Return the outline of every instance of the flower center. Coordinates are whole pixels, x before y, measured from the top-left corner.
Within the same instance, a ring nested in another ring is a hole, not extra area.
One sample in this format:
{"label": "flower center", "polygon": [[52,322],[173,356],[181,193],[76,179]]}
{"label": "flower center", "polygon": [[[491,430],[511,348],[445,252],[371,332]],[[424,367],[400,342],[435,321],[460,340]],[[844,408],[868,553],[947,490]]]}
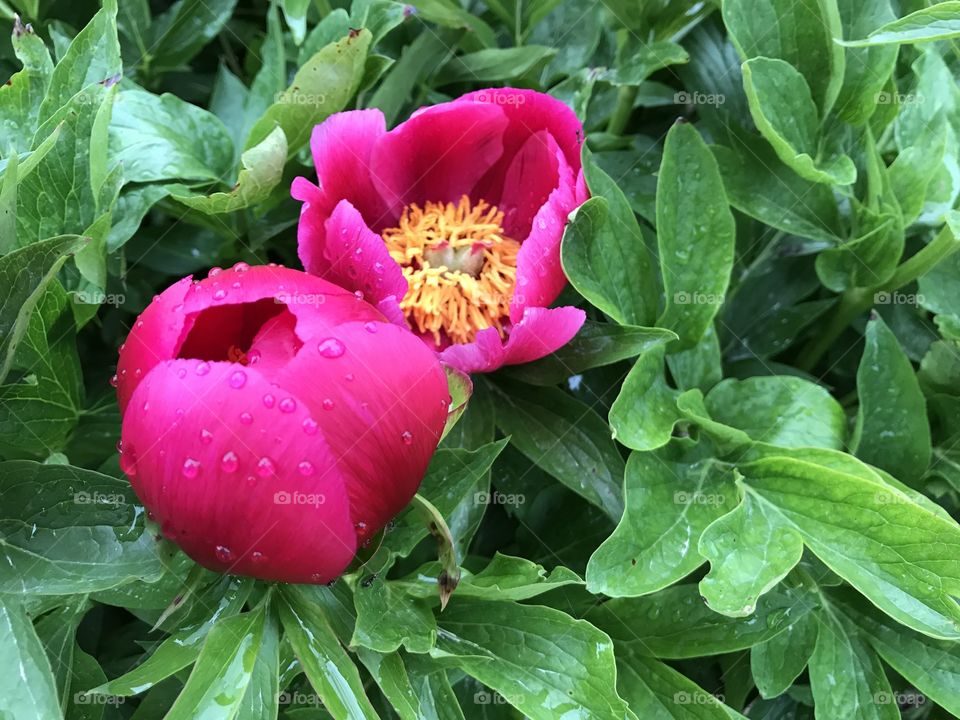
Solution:
{"label": "flower center", "polygon": [[409,288],[399,305],[409,320],[421,334],[431,333],[439,345],[445,338],[454,343],[472,342],[479,330],[494,327],[503,335],[516,280],[516,261],[520,243],[503,235],[503,213],[483,200],[473,206],[465,194],[457,204],[427,202],[422,209],[415,203],[404,208],[398,226],[384,230],[382,234],[391,257],[401,266]]}

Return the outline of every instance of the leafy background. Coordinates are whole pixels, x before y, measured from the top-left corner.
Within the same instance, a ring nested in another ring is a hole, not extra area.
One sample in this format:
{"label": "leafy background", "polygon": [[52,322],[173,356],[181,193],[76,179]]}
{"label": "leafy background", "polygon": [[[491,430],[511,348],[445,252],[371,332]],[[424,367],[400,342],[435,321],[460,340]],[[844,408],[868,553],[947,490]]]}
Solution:
{"label": "leafy background", "polygon": [[[16,720],[67,718],[618,718],[939,718],[960,716],[960,494],[960,215],[960,90],[957,86],[960,3],[880,0],[575,1],[369,0],[181,0],[173,4],[131,0],[1,0],[0,17],[11,42],[0,50],[9,81],[0,91],[0,713]],[[445,518],[464,577],[445,610],[439,611],[437,546],[413,511],[402,514],[350,573],[329,587],[276,586],[202,571],[166,542],[145,518],[116,463],[119,416],[110,382],[118,347],[137,313],[173,279],[237,261],[296,263],[292,177],[312,173],[305,145],[312,125],[342,108],[379,107],[393,125],[419,106],[502,83],[544,90],[572,105],[586,126],[585,169],[593,197],[568,223],[561,256],[572,285],[561,300],[587,308],[590,319],[575,341],[548,359],[479,378],[467,412],[436,454],[421,492]]]}

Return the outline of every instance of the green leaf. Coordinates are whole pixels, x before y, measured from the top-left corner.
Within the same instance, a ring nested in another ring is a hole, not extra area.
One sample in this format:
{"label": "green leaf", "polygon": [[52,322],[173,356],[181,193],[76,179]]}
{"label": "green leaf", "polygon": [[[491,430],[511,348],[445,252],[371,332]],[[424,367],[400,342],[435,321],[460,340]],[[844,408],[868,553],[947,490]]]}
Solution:
{"label": "green leaf", "polygon": [[593,304],[620,324],[649,325],[654,321],[657,310],[657,286],[648,241],[622,190],[592,159],[586,148],[583,153],[584,172],[592,198],[574,212],[565,232],[561,248],[563,267],[573,285]]}
{"label": "green leaf", "polygon": [[653,348],[641,354],[625,379],[619,394],[610,409],[609,420],[615,439],[630,448],[637,450],[652,450],[667,444],[672,434],[674,425],[681,417],[676,405],[677,391],[667,386],[664,376],[664,347]]}
{"label": "green leaf", "polygon": [[935,637],[960,638],[960,610],[952,596],[960,590],[960,564],[954,558],[960,556],[951,549],[960,545],[960,529],[955,522],[917,503],[907,493],[882,479],[865,465],[860,465],[849,456],[831,451],[806,449],[794,452],[795,457],[769,457],[738,465],[746,490],[777,511],[785,522],[799,532],[805,543],[830,569],[849,582],[885,612],[907,626]]}
{"label": "green leaf", "polygon": [[542,65],[557,52],[553,47],[530,45],[520,47],[504,48],[486,48],[475,52],[453,57],[437,74],[436,83],[440,85],[462,82],[498,82],[521,77]]}
{"label": "green leaf", "polygon": [[[94,694],[125,697],[139,694],[194,663],[200,654],[203,644],[210,634],[212,628],[222,619],[233,617],[240,612],[251,592],[252,584],[248,579],[228,578],[226,582],[215,582],[200,596],[199,603],[205,615],[204,620],[189,624],[173,633],[159,644],[146,660],[131,670],[91,690]],[[178,591],[182,587],[178,580]]]}
{"label": "green leaf", "polygon": [[848,41],[837,40],[838,44],[850,47],[859,47],[892,44],[908,44],[940,40],[960,36],[960,2],[946,1],[915,11],[901,18],[893,20],[872,31],[865,39]]}
{"label": "green leaf", "polygon": [[76,252],[84,243],[84,239],[74,236],[60,236],[27,246],[0,258],[0,322],[0,384],[4,380],[13,362],[15,350],[26,333],[32,315],[50,283],[56,276],[69,254]]}
{"label": "green leaf", "polygon": [[720,146],[711,146],[718,163],[729,202],[733,207],[749,216],[784,232],[830,244],[836,243],[842,234],[837,203],[830,186],[805,180],[780,161],[774,151],[763,139],[756,139],[748,144],[740,138],[736,150]]}
{"label": "green leaf", "polygon": [[858,720],[899,720],[900,713],[879,659],[869,647],[856,634],[848,634],[844,625],[828,611],[819,614],[820,627],[814,651],[809,661],[810,684],[818,715],[825,717],[847,717]]}
{"label": "green leaf", "polygon": [[793,66],[783,60],[762,57],[749,60],[743,64],[743,81],[752,117],[761,133],[770,143],[781,160],[804,178],[814,182],[848,186],[856,180],[857,172],[852,160],[844,154],[824,157],[818,144],[819,124],[817,108],[805,79]]}
{"label": "green leaf", "polygon": [[[57,64],[52,73],[46,95],[39,109],[38,123],[45,124],[65,106],[73,102],[96,104],[96,96],[93,91],[96,87],[108,86],[118,80],[122,69],[116,22],[117,0],[105,0],[102,7],[72,41],[66,53]],[[74,97],[82,91],[92,97]]]}
{"label": "green leaf", "polygon": [[770,375],[739,380],[729,378],[717,384],[705,397],[705,406],[714,420],[744,431],[755,441],[786,447],[819,447],[837,449],[843,448],[846,427],[846,419],[842,408],[824,387],[798,377]]}
{"label": "green leaf", "polygon": [[670,354],[666,359],[670,373],[679,388],[686,390],[696,388],[706,392],[722,379],[721,357],[721,349],[715,327],[711,325],[695,346],[687,350]]}
{"label": "green leaf", "polygon": [[306,26],[307,14],[310,4],[310,0],[281,0],[280,5],[283,10],[284,16],[289,27],[295,44],[300,45],[304,40],[306,33]]}
{"label": "green leaf", "polygon": [[617,663],[618,673],[618,685],[623,696],[638,715],[646,720],[728,720],[732,717],[724,707],[723,702],[666,664],[628,649],[622,653],[618,647]]}
{"label": "green leaf", "polygon": [[262,643],[267,610],[266,603],[261,603],[257,608],[249,612],[220,620],[214,625],[206,639],[195,665],[182,691],[166,716],[167,720],[192,720],[199,717],[229,720],[235,717],[251,679],[256,660]]}
{"label": "green leaf", "polygon": [[673,330],[681,337],[672,349],[681,350],[694,346],[707,330],[722,304],[729,283],[734,254],[735,223],[726,200],[717,163],[697,131],[689,124],[679,123],[672,126],[667,135],[657,186],[657,229],[660,261],[665,297],[665,307],[656,325]]}
{"label": "green leaf", "polygon": [[823,117],[833,106],[843,80],[845,63],[843,49],[835,44],[833,39],[841,36],[842,30],[836,3],[821,0],[730,0],[722,4],[723,20],[732,40],[744,58],[751,59],[759,56],[786,61],[800,72],[810,89]]}
{"label": "green leaf", "polygon": [[851,443],[851,451],[866,462],[883,469],[908,484],[914,484],[925,472],[931,460],[931,434],[924,397],[911,363],[894,335],[878,315],[873,315],[867,325],[864,351],[857,373],[857,385],[859,401],[856,426]]}
{"label": "green leaf", "polygon": [[[872,47],[859,49],[847,48],[843,85],[836,103],[837,111],[842,118],[854,124],[866,122],[875,111],[885,85],[891,77],[897,57],[897,47]],[[841,20],[843,37],[861,37],[878,25],[895,18],[889,0],[838,0],[837,4]]]}
{"label": "green leaf", "polygon": [[746,649],[775,637],[806,616],[815,607],[815,599],[803,590],[778,588],[762,596],[752,618],[734,618],[718,614],[709,609],[700,597],[696,583],[673,586],[654,594],[639,598],[616,598],[597,606],[587,614],[587,618],[609,633],[619,647],[624,644],[641,654],[668,659],[680,659],[722,654]]}
{"label": "green leaf", "polygon": [[23,69],[12,75],[7,83],[0,86],[0,127],[3,139],[0,149],[4,157],[30,151],[34,132],[39,122],[39,110],[54,68],[51,58],[42,38],[34,32],[31,26],[15,22],[12,40],[15,54],[22,64]]}
{"label": "green leaf", "polygon": [[220,214],[234,211],[255,205],[267,199],[271,192],[281,182],[287,155],[287,144],[283,130],[278,126],[259,144],[244,152],[241,158],[242,167],[236,184],[230,192],[219,192],[208,196],[173,194],[175,199],[193,209],[208,214]]}
{"label": "green leaf", "polygon": [[357,668],[342,647],[321,608],[306,602],[304,598],[287,587],[283,587],[279,605],[280,616],[285,634],[312,686],[319,695],[325,707],[336,720],[354,720],[365,718],[377,720],[378,716],[366,696]]}
{"label": "green leaf", "polygon": [[753,646],[750,651],[751,671],[761,696],[765,698],[774,698],[786,692],[803,671],[813,653],[819,630],[819,622],[814,614],[809,614],[790,626],[783,632],[764,642]]}
{"label": "green leaf", "polygon": [[960,714],[960,694],[956,691],[960,680],[960,647],[954,642],[933,639],[921,634],[913,632],[875,610],[849,590],[830,591],[829,597],[834,606],[856,625],[872,648],[879,654],[882,659],[922,693],[952,714]]}
{"label": "green leaf", "polygon": [[607,425],[593,409],[560,390],[549,388],[531,390],[519,384],[501,382],[496,385],[498,405],[497,424],[504,433],[511,436],[511,443],[528,458],[563,484],[617,520],[624,511],[621,485],[624,463],[611,437]]}
{"label": "green leaf", "polygon": [[171,94],[156,95],[140,90],[130,89],[117,94],[110,126],[110,155],[113,161],[122,163],[125,180],[131,182],[153,182],[177,179],[190,181],[213,182],[223,180],[232,167],[234,149],[229,134],[216,116]]}
{"label": "green leaf", "polygon": [[283,92],[254,125],[245,143],[245,151],[260,144],[279,126],[286,135],[288,154],[292,155],[305,145],[314,126],[330,115],[343,109],[356,92],[362,78],[364,66],[371,39],[370,31],[364,29],[357,34],[327,45],[300,67],[287,90]]}
{"label": "green leaf", "polygon": [[156,73],[178,68],[187,63],[208,43],[219,34],[233,13],[238,0],[180,0],[155,19],[151,28],[151,41],[149,52],[152,59],[151,66]]}
{"label": "green leaf", "polygon": [[587,320],[574,338],[560,349],[539,360],[508,368],[507,372],[512,377],[532,385],[545,386],[554,385],[589,369],[606,366],[641,354],[659,345],[664,345],[678,337],[668,330],[610,323],[601,323]]}
{"label": "green leaf", "polygon": [[602,74],[600,79],[604,80],[616,86],[636,86],[642,83],[655,72],[671,65],[682,64],[689,62],[689,55],[683,47],[676,43],[667,41],[656,41],[648,43],[639,43],[639,47],[628,57],[623,58],[617,67]]}
{"label": "green leaf", "polygon": [[633,452],[626,465],[625,484],[626,510],[615,531],[592,555],[587,567],[587,588],[590,592],[614,597],[639,596],[659,590],[681,579],[703,564],[705,558],[697,552],[697,540],[708,525],[732,509],[737,499],[732,472],[715,461],[705,447],[674,443],[651,453]]}
{"label": "green leaf", "polygon": [[0,678],[0,712],[5,716],[19,720],[56,720],[62,717],[50,664],[29,618],[14,598],[0,596]]}
{"label": "green leaf", "polygon": [[143,529],[141,512],[128,482],[91,471],[66,465],[44,465],[27,461],[6,461],[0,466],[0,592],[45,595],[74,594],[109,588],[134,579],[149,582],[159,579],[163,571],[153,535]]}
{"label": "green leaf", "polygon": [[237,720],[271,720],[277,718],[280,695],[279,681],[280,661],[279,653],[280,639],[279,622],[274,612],[267,612],[265,616],[260,648],[255,660],[252,675],[236,714]]}
{"label": "green leaf", "polygon": [[803,541],[795,530],[784,524],[776,512],[746,492],[740,505],[730,513],[719,518],[703,531],[699,541],[699,553],[711,562],[710,572],[700,582],[700,591],[703,598],[714,611],[735,617],[744,617],[752,614],[757,606],[758,598],[780,582],[799,561],[803,552]]}
{"label": "green leaf", "polygon": [[417,599],[406,595],[398,584],[385,578],[391,562],[364,568],[364,574],[354,589],[354,601],[356,608],[356,624],[349,645],[365,647],[381,653],[390,653],[404,646],[409,652],[428,653],[436,643],[437,626],[430,604],[423,599]]}
{"label": "green leaf", "polygon": [[578,620],[551,608],[504,602],[485,602],[459,599],[455,597],[440,619],[441,633],[432,656],[449,660],[462,670],[498,693],[509,703],[534,720],[552,720],[568,712],[585,713],[596,720],[631,717],[632,713],[616,693],[613,646],[608,637],[584,620]]}

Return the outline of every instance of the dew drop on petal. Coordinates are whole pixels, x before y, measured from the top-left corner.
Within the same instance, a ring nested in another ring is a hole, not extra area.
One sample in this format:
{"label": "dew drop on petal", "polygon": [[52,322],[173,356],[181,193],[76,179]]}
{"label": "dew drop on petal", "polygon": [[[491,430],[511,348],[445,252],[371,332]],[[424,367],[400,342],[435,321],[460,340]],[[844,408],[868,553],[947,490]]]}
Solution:
{"label": "dew drop on petal", "polygon": [[308,435],[312,435],[316,434],[318,427],[318,423],[313,419],[308,417],[303,420],[302,425],[303,431]]}
{"label": "dew drop on petal", "polygon": [[115,374],[110,378],[109,383],[114,388],[118,387],[119,381],[118,375],[116,374]]}
{"label": "dew drop on petal", "polygon": [[275,469],[273,461],[268,456],[264,456],[257,462],[257,474],[261,477],[268,477],[274,474]]}
{"label": "dew drop on petal", "polygon": [[239,464],[237,455],[233,451],[229,451],[223,455],[220,465],[223,471],[229,473],[235,472],[238,468]]}
{"label": "dew drop on petal", "polygon": [[411,445],[413,442],[413,434],[409,431],[405,431],[401,433],[401,438],[404,445]]}
{"label": "dew drop on petal", "polygon": [[192,479],[198,476],[200,469],[200,463],[195,459],[187,457],[184,462],[181,469],[181,474],[188,479]]}
{"label": "dew drop on petal", "polygon": [[353,293],[355,297],[358,301],[362,301],[364,299],[364,295],[363,291],[359,290],[358,290]]}
{"label": "dew drop on petal", "polygon": [[267,561],[267,556],[262,553],[263,552],[255,551],[251,554],[251,559],[254,564],[261,564]]}
{"label": "dew drop on petal", "polygon": [[177,374],[180,379],[181,379],[185,378],[187,374],[187,370],[184,368],[179,368]]}
{"label": "dew drop on petal", "polygon": [[143,412],[145,412],[149,411],[150,407],[150,405],[149,401],[145,401],[143,404],[142,408]]}
{"label": "dew drop on petal", "polygon": [[339,340],[333,337],[322,340],[318,345],[318,350],[320,355],[330,359],[337,358],[343,355],[345,351],[345,345]]}
{"label": "dew drop on petal", "polygon": [[363,325],[366,331],[372,334],[376,333],[378,330],[378,324],[372,321],[368,321]]}
{"label": "dew drop on petal", "polygon": [[334,409],[335,405],[334,400],[327,398],[322,401],[322,406],[324,410],[330,411]]}
{"label": "dew drop on petal", "polygon": [[248,365],[254,365],[260,362],[261,356],[261,352],[255,349],[251,349],[247,354]]}
{"label": "dew drop on petal", "polygon": [[345,380],[349,382],[355,381],[355,377],[353,373],[347,373],[345,376]]}
{"label": "dew drop on petal", "polygon": [[239,389],[245,386],[247,379],[246,372],[239,370],[231,374],[229,381],[230,386],[235,389]]}
{"label": "dew drop on petal", "polygon": [[240,423],[248,426],[252,424],[253,420],[253,416],[248,412],[244,412],[240,414],[239,419]]}
{"label": "dew drop on petal", "polygon": [[236,263],[233,267],[234,272],[241,273],[246,272],[251,267],[246,263],[241,261]]}
{"label": "dew drop on petal", "polygon": [[215,277],[221,273],[222,272],[222,268],[215,266],[213,267],[212,267],[208,274],[208,277]]}
{"label": "dew drop on petal", "polygon": [[266,408],[273,408],[276,402],[275,397],[270,393],[264,395],[262,400],[263,404]]}
{"label": "dew drop on petal", "polygon": [[279,406],[280,411],[286,413],[291,413],[295,411],[297,407],[297,403],[293,398],[287,397],[280,401]]}
{"label": "dew drop on petal", "polygon": [[210,369],[210,364],[204,361],[200,363],[196,366],[195,373],[199,376],[203,376],[209,373]]}
{"label": "dew drop on petal", "polygon": [[303,476],[308,477],[314,475],[314,466],[310,461],[304,460],[298,464],[298,472]]}
{"label": "dew drop on petal", "polygon": [[201,443],[205,445],[209,445],[213,440],[213,433],[206,429],[202,429],[200,435],[200,439]]}
{"label": "dew drop on petal", "polygon": [[213,295],[213,299],[217,301],[221,301],[226,298],[227,294],[226,290],[221,288],[215,291]]}
{"label": "dew drop on petal", "polygon": [[121,470],[129,477],[134,477],[137,473],[137,458],[133,448],[131,447],[122,451],[119,462]]}
{"label": "dew drop on petal", "polygon": [[215,549],[215,555],[218,561],[224,563],[228,563],[233,559],[233,555],[232,551],[228,548],[219,544]]}

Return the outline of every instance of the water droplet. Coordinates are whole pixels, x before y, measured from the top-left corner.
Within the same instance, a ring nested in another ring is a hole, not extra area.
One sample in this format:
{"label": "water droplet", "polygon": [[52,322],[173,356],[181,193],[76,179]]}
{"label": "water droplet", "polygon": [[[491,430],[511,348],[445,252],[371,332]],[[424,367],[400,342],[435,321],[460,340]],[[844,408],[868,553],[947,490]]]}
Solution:
{"label": "water droplet", "polygon": [[249,487],[254,487],[257,483],[257,479],[256,477],[252,475],[248,475],[245,479],[246,483]]}
{"label": "water droplet", "polygon": [[149,411],[150,407],[150,405],[149,401],[145,401],[143,404],[142,408],[144,412],[145,412]]}
{"label": "water droplet", "polygon": [[405,431],[401,433],[401,438],[404,444],[410,446],[413,442],[413,434],[409,431]]}
{"label": "water droplet", "polygon": [[355,375],[352,373],[348,373],[344,376],[345,380],[349,382],[353,382],[355,379]]}
{"label": "water droplet", "polygon": [[297,403],[293,398],[287,397],[280,401],[279,406],[280,411],[286,413],[290,413],[295,411],[297,407]]}
{"label": "water droplet", "polygon": [[236,263],[233,267],[234,272],[243,273],[249,270],[250,266],[246,263],[241,261]]}
{"label": "water droplet", "polygon": [[319,583],[323,581],[322,580],[323,576],[319,573],[313,573],[311,576],[311,581],[315,583]]}
{"label": "water droplet", "polygon": [[251,555],[251,559],[254,564],[261,564],[267,561],[267,557],[262,553],[258,551],[254,551]]}
{"label": "water droplet", "polygon": [[208,277],[215,277],[221,273],[223,269],[217,266],[213,266],[210,270],[208,274]]}
{"label": "water droplet", "polygon": [[188,479],[192,479],[198,476],[200,469],[200,463],[195,459],[189,457],[185,459],[181,469],[181,474]]}
{"label": "water droplet", "polygon": [[358,290],[353,293],[355,297],[358,301],[362,301],[364,298],[364,293],[360,290]]}
{"label": "water droplet", "polygon": [[298,464],[298,472],[303,476],[308,477],[314,475],[314,467],[312,463],[306,460],[304,460]]}
{"label": "water droplet", "polygon": [[327,398],[322,401],[322,406],[324,410],[330,411],[334,409],[335,405],[334,400]]}
{"label": "water droplet", "polygon": [[206,429],[202,429],[200,435],[201,444],[208,445],[213,441],[213,433]]}
{"label": "water droplet", "polygon": [[275,397],[270,393],[264,395],[262,400],[263,404],[266,408],[273,408],[276,402]]}
{"label": "water droplet", "polygon": [[247,379],[246,373],[244,371],[238,370],[231,375],[229,381],[230,386],[235,389],[239,389],[245,386]]}
{"label": "water droplet", "polygon": [[274,474],[275,468],[273,461],[268,456],[264,456],[257,462],[257,474],[261,477],[268,477]]}
{"label": "water droplet", "polygon": [[316,434],[318,427],[318,423],[313,419],[308,417],[303,420],[302,425],[303,431],[308,435],[312,435]]}
{"label": "water droplet", "polygon": [[221,301],[226,298],[227,294],[226,290],[221,288],[215,291],[212,298],[216,301]]}
{"label": "water droplet", "polygon": [[237,455],[233,451],[229,451],[223,455],[220,465],[223,471],[229,473],[235,472],[238,468],[239,463]]}
{"label": "water droplet", "polygon": [[322,340],[318,345],[318,350],[321,356],[331,359],[341,357],[345,351],[345,345],[339,340],[333,337]]}
{"label": "water droplet", "polygon": [[241,424],[246,425],[251,425],[253,421],[253,416],[248,412],[242,412],[239,417]]}
{"label": "water droplet", "polygon": [[187,370],[184,368],[179,368],[177,372],[177,376],[181,379],[185,378],[187,374]]}
{"label": "water droplet", "polygon": [[134,377],[139,379],[142,375],[142,369],[138,368],[137,368],[134,373]]}
{"label": "water droplet", "polygon": [[132,446],[122,452],[119,462],[121,470],[129,477],[135,477],[137,473],[137,457]]}
{"label": "water droplet", "polygon": [[185,410],[182,408],[177,408],[175,411],[175,416],[176,420],[178,420],[182,418],[185,414]]}
{"label": "water droplet", "polygon": [[210,369],[210,364],[204,361],[200,363],[196,366],[195,373],[199,376],[203,376],[209,373]]}
{"label": "water droplet", "polygon": [[117,374],[113,374],[109,381],[110,385],[115,388],[118,387],[119,381],[119,379]]}
{"label": "water droplet", "polygon": [[232,551],[228,548],[219,544],[215,549],[215,555],[218,561],[224,563],[228,563],[233,559],[233,555]]}
{"label": "water droplet", "polygon": [[364,327],[367,332],[374,334],[378,331],[378,323],[371,321],[364,323]]}
{"label": "water droplet", "polygon": [[136,323],[135,327],[138,329],[143,327],[144,323],[142,320],[138,320]]}

